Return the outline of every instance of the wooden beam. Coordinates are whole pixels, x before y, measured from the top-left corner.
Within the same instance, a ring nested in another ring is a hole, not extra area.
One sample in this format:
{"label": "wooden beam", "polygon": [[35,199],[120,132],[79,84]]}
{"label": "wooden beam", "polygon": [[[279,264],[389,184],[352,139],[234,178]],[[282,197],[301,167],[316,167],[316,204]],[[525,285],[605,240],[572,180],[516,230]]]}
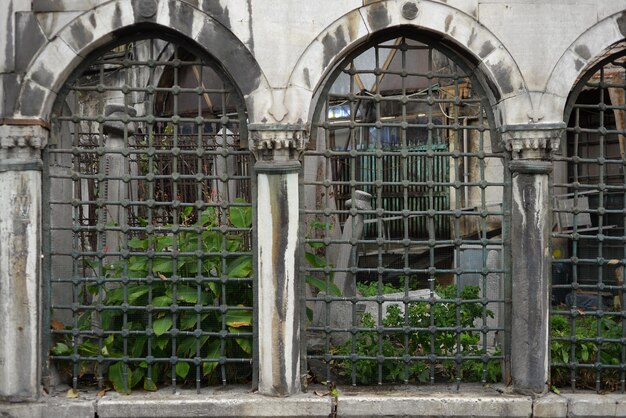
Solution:
{"label": "wooden beam", "polygon": [[[386,73],[383,71],[388,71],[390,65],[393,60],[398,49],[393,47],[389,52],[381,68],[383,72],[380,76],[381,77],[376,77],[371,89],[369,90],[373,93],[377,93],[385,77]],[[398,37],[394,42],[394,46],[397,47],[402,43],[404,39],[403,37]]]}
{"label": "wooden beam", "polygon": [[[193,71],[198,83],[204,91],[206,89],[203,81],[201,78],[200,71],[199,71],[197,66],[193,65],[195,66],[192,66]],[[213,112],[211,99],[210,98],[207,92],[203,92],[203,96],[208,108],[211,113]],[[225,112],[225,109],[223,109],[222,112]]]}

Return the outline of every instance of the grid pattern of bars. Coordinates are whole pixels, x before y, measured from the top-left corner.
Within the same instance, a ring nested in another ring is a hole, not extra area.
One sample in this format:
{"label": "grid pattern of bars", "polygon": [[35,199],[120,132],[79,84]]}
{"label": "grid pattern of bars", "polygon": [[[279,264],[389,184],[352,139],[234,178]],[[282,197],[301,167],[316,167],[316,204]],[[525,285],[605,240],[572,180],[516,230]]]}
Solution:
{"label": "grid pattern of bars", "polygon": [[170,384],[175,391],[177,386],[249,382],[252,374],[252,232],[250,155],[245,146],[246,120],[243,102],[227,78],[205,60],[173,42],[151,37],[123,44],[91,60],[76,77],[68,82],[55,108],[52,143],[45,151],[44,230],[44,271],[46,284],[48,344],[52,366],[69,378],[74,389],[92,385],[127,393],[138,386],[150,391]]}
{"label": "grid pattern of bars", "polygon": [[552,383],[558,386],[569,386],[573,389],[594,389],[599,392],[620,390],[624,394],[626,375],[626,312],[624,296],[624,266],[626,262],[626,236],[624,228],[626,215],[625,172],[625,110],[624,97],[626,86],[624,79],[625,53],[621,44],[621,50],[601,63],[581,79],[571,94],[568,110],[569,122],[561,156],[556,156],[552,195],[554,222],[552,237],[553,258],[552,271],[551,361],[552,369]]}
{"label": "grid pattern of bars", "polygon": [[[383,155],[382,159],[372,155],[361,155],[356,161],[358,174],[364,183],[363,190],[371,194],[375,193],[374,187],[370,187],[367,183],[375,181],[377,173],[377,163],[382,166],[382,181],[389,184],[382,193],[383,207],[393,210],[403,210],[404,187],[402,185],[402,172],[397,170],[398,155]],[[418,183],[427,181],[428,173],[432,173],[433,181],[440,183],[448,181],[449,171],[449,158],[445,153],[447,149],[447,144],[434,144],[431,148],[426,145],[416,146],[412,150],[425,152],[429,149],[440,151],[432,159],[433,170],[424,162],[423,156],[407,156],[404,163],[408,166],[413,168],[413,180]],[[409,210],[418,210],[428,205],[429,194],[427,188],[416,185],[407,187]],[[449,190],[445,187],[439,186],[433,188],[433,197],[436,210],[446,210],[449,206]],[[428,236],[427,223],[425,217],[413,217],[408,220],[408,227],[411,234],[424,237]],[[404,223],[402,218],[392,220],[388,220],[386,224],[386,231],[390,237],[402,239]],[[345,202],[351,198],[350,185],[338,185],[335,198],[339,209],[345,209]],[[448,235],[450,231],[450,223],[443,215],[434,217],[436,235]],[[338,178],[350,178],[350,166],[345,159],[336,159]],[[377,225],[369,223],[365,227],[364,236],[374,239],[377,235]]]}
{"label": "grid pattern of bars", "polygon": [[505,361],[505,300],[507,292],[505,203],[508,178],[504,169],[506,154],[497,149],[489,107],[478,82],[434,46],[402,37],[373,45],[342,64],[332,76],[320,100],[312,142],[305,153],[303,183],[305,203],[303,232],[304,256],[301,273],[306,282],[307,319],[303,319],[307,335],[306,357],[312,378],[354,384],[462,382],[500,382]]}

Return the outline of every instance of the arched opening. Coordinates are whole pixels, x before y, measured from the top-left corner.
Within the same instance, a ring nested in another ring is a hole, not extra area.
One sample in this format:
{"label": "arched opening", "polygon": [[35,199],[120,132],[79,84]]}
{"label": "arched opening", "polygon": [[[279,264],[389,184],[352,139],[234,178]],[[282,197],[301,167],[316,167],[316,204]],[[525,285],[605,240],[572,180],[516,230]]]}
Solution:
{"label": "arched opening", "polygon": [[504,311],[507,274],[506,252],[507,228],[505,216],[509,179],[505,168],[507,155],[500,147],[486,87],[463,58],[440,40],[403,31],[372,38],[337,66],[321,89],[313,121],[312,139],[304,156],[303,190],[305,199],[302,273],[307,283],[307,361],[314,378],[355,384],[412,383],[447,381],[501,381],[505,324]]}
{"label": "arched opening", "polygon": [[205,384],[250,382],[252,375],[252,250],[253,238],[250,165],[251,155],[247,148],[246,109],[240,92],[219,64],[197,46],[166,34],[144,31],[94,52],[66,83],[53,109],[51,141],[44,154],[44,278],[48,316],[44,323],[51,363],[63,380],[71,378],[73,389],[92,385],[127,393],[136,388],[155,390],[166,385],[200,387]]}
{"label": "arched opening", "polygon": [[594,388],[598,391],[624,389],[624,364],[626,360],[624,337],[626,333],[623,322],[624,307],[625,221],[625,126],[625,91],[626,43],[620,42],[607,50],[579,79],[569,96],[564,118],[568,122],[567,133],[562,142],[562,154],[555,157],[551,204],[554,215],[552,238],[552,315],[551,319],[552,349],[552,381],[554,385],[576,388]]}

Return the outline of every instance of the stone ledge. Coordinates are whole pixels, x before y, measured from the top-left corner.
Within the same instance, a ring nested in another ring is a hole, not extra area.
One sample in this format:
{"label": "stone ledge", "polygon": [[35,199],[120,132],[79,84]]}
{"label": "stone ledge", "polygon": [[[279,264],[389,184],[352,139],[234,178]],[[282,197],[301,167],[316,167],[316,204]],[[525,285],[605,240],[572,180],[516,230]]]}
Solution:
{"label": "stone ledge", "polygon": [[571,394],[562,394],[562,397],[567,400],[567,409],[568,413],[567,417],[590,417],[626,417],[626,395],[616,395],[612,394],[604,395],[600,395],[593,393],[573,393]]}
{"label": "stone ledge", "polygon": [[553,393],[549,393],[533,401],[533,417],[538,418],[567,417],[568,406],[568,402],[566,398],[557,395]]}
{"label": "stone ledge", "polygon": [[532,413],[533,401],[531,397],[504,393],[500,390],[492,387],[482,387],[478,385],[463,385],[461,391],[457,391],[452,388],[443,389],[439,387],[433,391],[433,387],[408,388],[404,390],[400,388],[382,390],[378,388],[351,390],[346,390],[338,397],[338,415],[342,417],[378,417],[382,416],[427,417],[451,416],[462,417],[529,417]]}
{"label": "stone ledge", "polygon": [[[456,391],[452,386],[439,386],[358,387],[339,387],[337,413],[339,417],[379,417],[383,416],[424,417],[450,416],[497,417],[626,417],[626,394],[599,395],[588,392],[569,393],[558,395],[552,393],[536,398],[508,393],[509,389],[499,385],[492,387],[483,387],[479,385],[463,385],[460,391]],[[203,388],[198,395],[195,390],[181,390],[173,393],[166,388],[154,393],[137,392],[125,397],[108,391],[104,397],[97,397],[95,391],[81,391],[78,399],[67,399],[63,390],[36,403],[0,403],[0,416],[16,418],[39,418],[50,417],[69,418],[122,417],[329,417],[332,399],[327,395],[322,397],[328,390],[323,386],[309,387],[309,392],[286,398],[267,397],[251,392],[247,387]]]}
{"label": "stone ledge", "polygon": [[311,394],[296,395],[288,398],[274,398],[252,393],[248,390],[238,389],[220,389],[209,391],[203,390],[199,395],[194,391],[186,391],[173,394],[156,393],[134,396],[106,395],[97,402],[98,418],[121,417],[230,417],[327,417],[330,410],[330,399],[326,397],[318,397]]}
{"label": "stone ledge", "polygon": [[4,418],[47,418],[51,417],[60,418],[94,418],[96,413],[96,406],[94,401],[68,400],[51,401],[32,403],[0,403],[0,416]]}

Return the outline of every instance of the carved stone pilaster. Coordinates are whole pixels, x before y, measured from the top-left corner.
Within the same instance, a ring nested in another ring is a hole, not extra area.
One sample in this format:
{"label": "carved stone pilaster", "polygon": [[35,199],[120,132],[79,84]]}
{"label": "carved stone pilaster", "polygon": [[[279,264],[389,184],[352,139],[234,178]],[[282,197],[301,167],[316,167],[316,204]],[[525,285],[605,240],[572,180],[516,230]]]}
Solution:
{"label": "carved stone pilaster", "polygon": [[40,171],[42,167],[41,150],[47,143],[49,130],[39,125],[40,121],[28,120],[14,120],[14,124],[0,124],[0,203],[0,297],[0,316],[3,320],[0,329],[0,401],[29,401],[38,398],[41,379],[41,351],[42,342],[40,337],[41,311],[41,258],[42,228],[41,209],[42,177]]}
{"label": "carved stone pilaster", "polygon": [[552,156],[559,151],[562,134],[566,127],[564,123],[554,124],[537,124],[503,126],[501,130],[503,144],[512,154],[513,160],[509,162],[508,167],[512,174],[511,185],[511,218],[510,239],[511,253],[522,255],[511,259],[511,331],[509,337],[511,341],[524,341],[528,344],[511,344],[511,355],[510,372],[514,390],[524,394],[540,394],[545,392],[549,374],[549,332],[548,328],[549,318],[550,263],[545,254],[549,254],[552,219],[549,207],[550,195],[549,178],[552,167]]}
{"label": "carved stone pilaster", "polygon": [[300,348],[300,286],[297,277],[299,262],[297,255],[300,218],[299,183],[300,160],[308,135],[307,129],[301,125],[254,124],[249,126],[249,147],[256,157],[255,170],[257,177],[257,232],[259,239],[257,243],[257,320],[260,325],[258,333],[258,393],[271,396],[290,396],[301,391]]}
{"label": "carved stone pilaster", "polygon": [[502,140],[506,149],[511,152],[514,159],[549,159],[555,153],[559,153],[561,137],[566,126],[563,122],[554,124],[539,124],[517,125],[505,125],[500,129]]}
{"label": "carved stone pilaster", "polygon": [[12,170],[18,171],[29,170],[40,170],[42,165],[41,160],[41,150],[47,145],[49,132],[46,128],[36,125],[0,125],[0,172]]}
{"label": "carved stone pilaster", "polygon": [[299,161],[307,141],[309,132],[307,127],[303,125],[281,125],[259,124],[251,124],[248,128],[250,133],[249,148],[256,158],[257,162],[262,162],[268,166],[272,163],[279,165],[283,163],[295,162]]}

